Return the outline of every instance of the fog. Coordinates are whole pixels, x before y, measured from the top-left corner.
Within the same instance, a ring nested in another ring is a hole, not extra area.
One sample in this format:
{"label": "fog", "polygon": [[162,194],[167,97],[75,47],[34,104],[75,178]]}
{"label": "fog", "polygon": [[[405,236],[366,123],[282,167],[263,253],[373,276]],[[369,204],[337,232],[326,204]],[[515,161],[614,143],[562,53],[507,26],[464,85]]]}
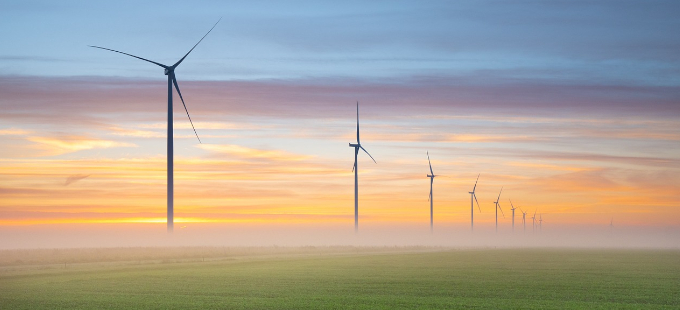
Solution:
{"label": "fog", "polygon": [[493,224],[476,224],[474,234],[467,225],[449,223],[436,226],[432,234],[428,225],[390,225],[371,223],[360,226],[359,232],[355,233],[352,225],[324,224],[313,225],[307,224],[214,224],[177,223],[173,234],[166,233],[164,223],[152,224],[70,224],[11,226],[0,227],[0,249],[140,247],[177,247],[200,246],[251,247],[274,246],[286,247],[309,246],[424,246],[461,248],[509,248],[513,247],[584,248],[680,248],[680,227],[662,227],[658,228],[625,226],[545,227],[533,231],[530,224],[523,233],[521,225],[516,226],[514,234],[508,225],[503,225],[496,234]]}

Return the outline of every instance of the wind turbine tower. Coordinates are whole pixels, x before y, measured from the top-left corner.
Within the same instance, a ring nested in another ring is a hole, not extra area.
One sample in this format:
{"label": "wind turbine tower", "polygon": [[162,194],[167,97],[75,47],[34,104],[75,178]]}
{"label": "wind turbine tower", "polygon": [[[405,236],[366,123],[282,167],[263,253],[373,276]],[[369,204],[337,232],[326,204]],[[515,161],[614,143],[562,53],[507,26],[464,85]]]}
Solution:
{"label": "wind turbine tower", "polygon": [[542,232],[542,214],[538,215],[540,216],[539,219],[539,232]]}
{"label": "wind turbine tower", "polygon": [[526,231],[526,216],[527,212],[524,212],[521,208],[520,206],[520,210],[522,214],[522,218],[523,230],[524,234]]}
{"label": "wind turbine tower", "polygon": [[359,104],[357,100],[357,143],[355,144],[349,143],[349,147],[353,147],[355,150],[355,159],[353,169],[354,174],[355,178],[355,185],[354,189],[355,195],[355,226],[355,233],[358,232],[358,168],[357,164],[359,149],[363,150],[375,163],[377,163],[369,153],[364,149],[360,143],[359,122]]}
{"label": "wind turbine tower", "polygon": [[429,177],[431,181],[430,188],[429,200],[430,204],[430,218],[431,234],[433,231],[433,181],[435,177],[435,176],[432,169],[430,160],[429,155],[429,150],[427,153],[428,158],[428,162],[431,173],[426,176]]}
{"label": "wind turbine tower", "polygon": [[498,219],[497,215],[499,208],[504,218],[504,214],[501,207],[500,206],[499,199],[500,201],[500,196],[502,192],[502,187],[501,189],[498,196],[497,200],[494,202],[496,206],[496,232],[497,234],[498,223]]}
{"label": "wind turbine tower", "polygon": [[515,213],[515,209],[516,209],[512,203],[511,200],[509,200],[511,204],[512,216],[512,231],[514,234],[514,223]]}
{"label": "wind turbine tower", "polygon": [[129,56],[151,63],[164,68],[164,74],[168,76],[168,81],[167,130],[167,232],[172,233],[174,229],[174,154],[173,137],[174,133],[173,126],[173,84],[181,100],[194,131],[200,143],[200,139],[198,136],[189,114],[178,85],[175,75],[175,70],[194,49],[215,27],[220,20],[218,20],[212,28],[180,59],[174,64],[169,66],[127,53],[107,48],[96,46],[89,46],[91,47],[111,51]]}
{"label": "wind turbine tower", "polygon": [[475,192],[477,183],[480,175],[478,173],[478,177],[473,188],[473,191],[468,193],[471,194],[471,231],[475,230],[474,229],[474,202],[477,202],[478,208],[480,213],[481,213],[481,209],[479,206],[476,196]]}
{"label": "wind turbine tower", "polygon": [[534,215],[532,217],[532,233],[535,233],[536,219],[536,213],[537,209],[536,208]]}

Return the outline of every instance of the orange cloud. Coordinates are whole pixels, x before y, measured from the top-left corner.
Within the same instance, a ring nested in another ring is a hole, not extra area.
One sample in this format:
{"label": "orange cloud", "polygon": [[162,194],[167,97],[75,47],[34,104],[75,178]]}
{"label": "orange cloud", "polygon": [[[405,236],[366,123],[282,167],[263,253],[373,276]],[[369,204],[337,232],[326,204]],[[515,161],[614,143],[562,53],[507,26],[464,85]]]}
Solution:
{"label": "orange cloud", "polygon": [[114,127],[110,128],[110,130],[114,131],[114,135],[127,136],[145,138],[161,138],[166,137],[167,133],[159,131],[153,131],[133,129],[129,129]]}
{"label": "orange cloud", "polygon": [[0,135],[27,135],[31,133],[31,132],[26,130],[14,128],[10,128],[8,129],[1,129],[0,131]]}
{"label": "orange cloud", "polygon": [[29,137],[28,140],[39,144],[44,153],[43,155],[49,156],[70,153],[85,150],[103,148],[101,149],[117,147],[135,147],[135,144],[108,140],[89,138],[78,136],[69,136],[67,137],[58,138],[44,137]]}
{"label": "orange cloud", "polygon": [[311,158],[310,156],[294,154],[283,151],[275,150],[262,150],[245,147],[237,145],[227,145],[205,144],[201,144],[197,147],[219,154],[225,154],[239,158],[250,159],[256,158],[259,159],[266,159],[278,161],[299,161]]}

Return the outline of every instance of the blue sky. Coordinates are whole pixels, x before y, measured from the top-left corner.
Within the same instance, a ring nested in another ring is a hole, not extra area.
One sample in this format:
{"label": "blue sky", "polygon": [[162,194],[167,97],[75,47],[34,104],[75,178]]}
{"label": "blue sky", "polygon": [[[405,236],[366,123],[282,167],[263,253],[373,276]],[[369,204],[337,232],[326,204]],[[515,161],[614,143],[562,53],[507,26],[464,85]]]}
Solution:
{"label": "blue sky", "polygon": [[677,86],[680,64],[677,13],[680,7],[676,1],[374,1],[325,2],[313,1],[255,1],[243,2],[203,1],[182,3],[119,1],[115,2],[47,1],[6,1],[1,5],[1,33],[5,42],[0,50],[0,67],[4,74],[62,76],[105,75],[164,78],[151,74],[157,68],[85,47],[89,45],[105,46],[167,63],[174,62],[221,16],[223,20],[208,40],[192,54],[192,65],[181,69],[181,79],[220,80],[349,78],[398,79],[419,76],[467,76],[481,73],[508,78],[540,78],[563,82],[586,81],[592,84],[611,84]]}

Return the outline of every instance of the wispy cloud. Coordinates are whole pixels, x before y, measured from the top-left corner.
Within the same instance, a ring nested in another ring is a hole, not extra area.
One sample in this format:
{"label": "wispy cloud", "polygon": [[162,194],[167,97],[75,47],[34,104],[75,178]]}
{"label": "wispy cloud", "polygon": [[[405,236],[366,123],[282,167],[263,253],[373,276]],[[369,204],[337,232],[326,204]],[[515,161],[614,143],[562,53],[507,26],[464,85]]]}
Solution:
{"label": "wispy cloud", "polygon": [[263,150],[245,147],[238,145],[225,145],[205,144],[201,144],[197,146],[202,149],[210,151],[214,153],[232,156],[241,159],[265,159],[277,161],[301,161],[310,158],[310,156],[289,153],[281,150]]}
{"label": "wispy cloud", "polygon": [[0,135],[4,135],[17,136],[27,135],[31,133],[31,131],[29,131],[21,129],[14,128],[10,128],[8,129],[0,129]]}
{"label": "wispy cloud", "polygon": [[28,140],[39,144],[44,151],[46,155],[57,155],[92,149],[102,149],[118,147],[133,147],[137,146],[131,143],[121,142],[76,136],[68,136],[66,137],[29,137]]}
{"label": "wispy cloud", "polygon": [[[620,116],[668,117],[679,114],[677,87],[626,85],[587,85],[566,81],[550,82],[534,79],[507,79],[480,73],[473,76],[437,76],[396,78],[384,80],[360,79],[302,79],[282,81],[273,80],[253,81],[187,81],[183,83],[183,91],[192,93],[191,112],[199,128],[232,129],[234,125],[225,120],[247,117],[273,117],[290,119],[335,118],[350,109],[355,100],[363,101],[362,113],[383,119],[397,117],[431,115],[449,116],[455,110],[457,115],[478,115],[502,117],[508,119],[520,117],[568,119],[588,115],[593,119]],[[0,90],[5,96],[0,102],[4,112],[0,118],[26,121],[49,122],[56,116],[66,120],[101,122],[101,115],[113,115],[126,114],[126,118],[143,116],[147,122],[154,116],[153,126],[162,126],[164,97],[158,91],[160,82],[148,80],[111,78],[89,78],[0,77]],[[178,121],[177,126],[190,126]]]}
{"label": "wispy cloud", "polygon": [[64,186],[67,186],[73,183],[81,180],[86,178],[90,176],[91,175],[79,174],[74,174],[67,177],[64,183]]}
{"label": "wispy cloud", "polygon": [[[205,122],[198,121],[194,122],[195,129],[208,129],[212,130],[219,129],[224,129],[228,130],[235,129],[261,129],[264,125],[258,126],[253,125],[255,124],[247,124],[228,122]],[[139,124],[138,127],[148,129],[163,129],[167,128],[167,123],[152,123],[150,124]],[[177,129],[192,129],[191,124],[187,121],[183,121],[174,123],[173,127]]]}
{"label": "wispy cloud", "polygon": [[110,128],[114,133],[115,135],[124,136],[144,138],[159,138],[166,137],[167,133],[162,132],[158,131],[154,131],[134,129],[130,129],[115,127]]}
{"label": "wispy cloud", "polygon": [[594,170],[587,170],[554,175],[547,177],[537,179],[533,181],[533,185],[544,190],[547,190],[555,192],[578,192],[601,191],[606,191],[623,190],[625,187],[612,180],[613,179],[607,176],[607,170],[601,169]]}

